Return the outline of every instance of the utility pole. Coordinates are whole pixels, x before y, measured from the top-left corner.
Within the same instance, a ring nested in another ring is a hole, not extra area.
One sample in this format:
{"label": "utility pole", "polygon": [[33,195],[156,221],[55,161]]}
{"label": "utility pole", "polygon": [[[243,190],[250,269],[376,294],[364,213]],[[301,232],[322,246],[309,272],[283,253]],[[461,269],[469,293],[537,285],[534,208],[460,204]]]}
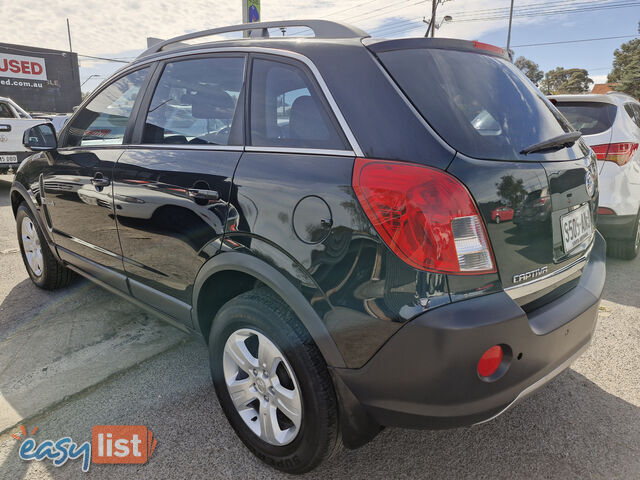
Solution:
{"label": "utility pole", "polygon": [[509,21],[508,33],[507,44],[506,49],[508,54],[510,55],[510,46],[511,36],[512,24],[513,14],[514,4],[514,0],[511,0],[510,14]]}
{"label": "utility pole", "polygon": [[71,71],[71,75],[73,81],[75,78],[73,61],[72,48],[71,38],[70,27],[70,23],[68,18],[66,19],[68,35],[69,48],[69,52]]}
{"label": "utility pole", "polygon": [[431,20],[429,25],[430,35],[433,39],[435,33],[436,12],[439,1],[440,0],[432,0],[432,11]]}

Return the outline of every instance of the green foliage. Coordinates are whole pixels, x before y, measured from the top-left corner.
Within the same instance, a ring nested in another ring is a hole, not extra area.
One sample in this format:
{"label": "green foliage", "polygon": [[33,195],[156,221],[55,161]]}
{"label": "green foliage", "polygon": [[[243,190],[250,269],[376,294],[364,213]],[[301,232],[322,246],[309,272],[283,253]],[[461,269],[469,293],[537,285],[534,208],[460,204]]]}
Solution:
{"label": "green foliage", "polygon": [[544,79],[541,84],[542,91],[547,94],[576,94],[587,93],[590,89],[590,85],[594,83],[592,79],[588,77],[588,71],[584,69],[573,68],[571,69],[565,69],[560,66],[555,69],[547,72]]}
{"label": "green foliage", "polygon": [[540,69],[538,64],[528,59],[523,56],[519,56],[514,62],[515,66],[519,68],[536,86],[539,86],[540,81],[544,78],[544,72]]}
{"label": "green foliage", "polygon": [[[613,69],[608,76],[608,82],[617,84],[612,87],[618,91],[626,93],[636,98],[640,98],[640,39],[633,39],[614,51]],[[640,34],[640,22],[639,22],[638,30]]]}

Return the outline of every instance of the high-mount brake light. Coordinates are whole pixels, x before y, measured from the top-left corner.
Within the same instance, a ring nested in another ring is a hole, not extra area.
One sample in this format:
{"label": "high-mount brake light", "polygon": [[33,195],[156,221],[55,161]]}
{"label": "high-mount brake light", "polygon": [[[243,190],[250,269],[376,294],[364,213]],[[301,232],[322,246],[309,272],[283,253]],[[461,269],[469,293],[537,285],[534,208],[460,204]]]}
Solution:
{"label": "high-mount brake light", "polygon": [[480,274],[496,272],[495,262],[482,219],[472,198],[466,188],[459,180],[443,171],[420,165],[402,162],[356,158],[352,183],[359,202],[367,216],[387,246],[402,260],[415,268],[433,272],[453,274]]}
{"label": "high-mount brake light", "polygon": [[501,48],[493,45],[477,41],[472,41],[473,46],[477,49],[489,51],[493,53],[496,53],[500,55],[504,55],[505,53],[504,49]]}
{"label": "high-mount brake light", "polygon": [[613,162],[620,166],[623,166],[628,163],[640,146],[638,143],[628,142],[621,142],[619,143],[603,144],[590,147],[596,154],[598,160]]}

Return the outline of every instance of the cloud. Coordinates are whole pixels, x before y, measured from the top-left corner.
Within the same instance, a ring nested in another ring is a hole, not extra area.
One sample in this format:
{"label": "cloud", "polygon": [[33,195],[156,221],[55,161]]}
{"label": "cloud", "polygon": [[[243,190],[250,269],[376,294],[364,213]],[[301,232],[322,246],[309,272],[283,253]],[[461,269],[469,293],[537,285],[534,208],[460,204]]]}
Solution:
{"label": "cloud", "polygon": [[[0,0],[0,7],[4,21],[0,41],[19,44],[60,49],[68,49],[66,18],[70,19],[73,48],[80,53],[95,55],[128,50],[143,49],[149,36],[168,38],[190,31],[207,29],[241,22],[240,1],[187,0],[179,2],[140,0],[111,0],[107,2],[92,0],[77,1],[63,0],[53,2]],[[362,28],[374,30],[384,25],[391,36],[401,36],[427,27],[421,23],[421,18],[428,14],[430,2],[411,0],[397,1],[363,0],[267,0],[262,2],[262,19],[268,20],[311,18],[325,18],[349,22]],[[485,0],[466,0],[458,2],[446,2],[440,7],[441,15],[454,13],[454,22],[441,28],[444,35],[466,38],[474,38],[490,30],[507,27],[505,22],[455,22],[455,14],[487,9]],[[510,0],[493,0],[491,8],[507,7]],[[48,21],[34,24],[34,13]],[[385,20],[392,17],[397,25],[393,29]]]}

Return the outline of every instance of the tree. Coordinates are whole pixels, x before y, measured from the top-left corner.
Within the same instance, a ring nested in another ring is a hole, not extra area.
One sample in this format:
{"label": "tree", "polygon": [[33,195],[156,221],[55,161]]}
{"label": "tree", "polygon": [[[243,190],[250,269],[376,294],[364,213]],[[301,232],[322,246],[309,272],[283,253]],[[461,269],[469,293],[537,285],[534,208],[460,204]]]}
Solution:
{"label": "tree", "polygon": [[594,82],[588,75],[588,71],[584,69],[573,68],[571,69],[565,69],[560,66],[555,69],[547,72],[544,79],[541,84],[541,89],[547,94],[574,94],[587,93]]}
{"label": "tree", "polygon": [[498,195],[505,201],[507,206],[515,209],[519,208],[522,202],[526,196],[527,192],[523,185],[523,179],[517,179],[517,181],[513,175],[506,175],[501,177],[501,181],[496,184]]}
{"label": "tree", "polygon": [[519,68],[536,86],[539,86],[540,81],[544,78],[544,72],[540,69],[538,64],[528,59],[523,56],[519,56],[514,62],[515,66]]}
{"label": "tree", "polygon": [[[618,91],[626,93],[636,98],[640,98],[640,39],[634,39],[626,43],[623,43],[620,48],[614,51],[613,69],[608,76],[608,82],[616,84],[612,87]],[[637,29],[640,34],[640,21]]]}

